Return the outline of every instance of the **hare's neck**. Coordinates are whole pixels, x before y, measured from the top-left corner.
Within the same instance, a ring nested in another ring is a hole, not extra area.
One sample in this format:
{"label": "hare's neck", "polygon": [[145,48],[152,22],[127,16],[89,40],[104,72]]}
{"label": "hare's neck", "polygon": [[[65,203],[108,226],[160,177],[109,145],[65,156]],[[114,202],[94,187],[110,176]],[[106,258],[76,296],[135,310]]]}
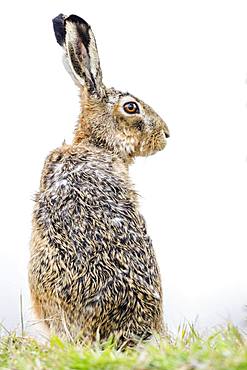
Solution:
{"label": "hare's neck", "polygon": [[[106,130],[104,125],[96,124],[96,120],[92,123],[87,115],[81,113],[79,117],[78,123],[75,130],[73,144],[77,144],[75,145],[86,143],[86,142],[113,155],[118,157],[127,166],[133,163],[133,158],[127,150],[125,150],[125,146],[123,144],[123,140],[118,140],[115,131],[111,130],[112,129]],[[128,148],[126,145],[126,149]]]}
{"label": "hare's neck", "polygon": [[88,121],[82,113],[81,113],[79,117],[78,122],[75,129],[74,134],[73,144],[78,144],[83,141],[85,140],[89,140],[92,134],[92,129],[89,122]]}

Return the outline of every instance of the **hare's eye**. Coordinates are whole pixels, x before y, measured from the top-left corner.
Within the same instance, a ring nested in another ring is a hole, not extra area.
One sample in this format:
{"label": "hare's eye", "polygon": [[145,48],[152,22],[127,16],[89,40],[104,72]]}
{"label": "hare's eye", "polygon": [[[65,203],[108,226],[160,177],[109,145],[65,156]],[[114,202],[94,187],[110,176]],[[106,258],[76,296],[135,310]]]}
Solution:
{"label": "hare's eye", "polygon": [[128,102],[124,104],[123,108],[126,113],[131,114],[136,114],[140,113],[140,111],[137,103],[135,102]]}

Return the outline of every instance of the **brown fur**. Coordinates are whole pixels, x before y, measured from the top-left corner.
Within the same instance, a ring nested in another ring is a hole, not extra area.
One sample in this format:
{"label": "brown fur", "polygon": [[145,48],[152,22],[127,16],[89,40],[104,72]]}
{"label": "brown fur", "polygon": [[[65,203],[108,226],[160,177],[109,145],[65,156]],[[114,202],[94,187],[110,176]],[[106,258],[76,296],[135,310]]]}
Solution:
{"label": "brown fur", "polygon": [[[115,336],[120,343],[134,343],[142,338],[147,340],[154,332],[163,333],[162,293],[159,270],[150,238],[147,234],[145,222],[138,209],[138,197],[128,176],[128,167],[136,155],[149,155],[164,148],[168,134],[168,128],[162,119],[146,104],[128,93],[122,93],[113,89],[106,89],[101,80],[101,74],[95,41],[91,30],[85,21],[73,15],[67,18],[59,16],[56,22],[60,22],[66,30],[66,38],[57,35],[56,26],[55,31],[57,37],[64,47],[70,62],[72,72],[81,85],[81,112],[72,145],[63,145],[51,153],[46,160],[41,178],[40,191],[36,196],[33,217],[33,228],[29,269],[29,280],[34,309],[38,317],[45,321],[46,326],[53,332],[68,339],[80,337],[84,340],[95,340],[97,333],[103,341],[111,335]],[[80,50],[88,50],[89,67],[84,64],[84,59],[72,45],[84,42],[80,38],[81,32],[87,32],[89,43]],[[122,110],[125,100],[135,101],[140,108],[140,114],[128,115]]]}

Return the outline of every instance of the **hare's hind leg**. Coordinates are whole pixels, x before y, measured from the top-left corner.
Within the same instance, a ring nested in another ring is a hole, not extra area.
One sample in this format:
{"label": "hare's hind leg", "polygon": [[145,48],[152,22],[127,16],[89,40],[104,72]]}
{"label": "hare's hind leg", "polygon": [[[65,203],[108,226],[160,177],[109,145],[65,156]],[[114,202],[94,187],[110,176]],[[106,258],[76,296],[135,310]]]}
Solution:
{"label": "hare's hind leg", "polygon": [[38,299],[35,294],[32,292],[30,293],[31,297],[32,313],[34,332],[35,336],[41,337],[47,339],[50,337],[50,331],[48,321],[44,319],[42,312],[41,305]]}
{"label": "hare's hind leg", "polygon": [[67,340],[72,340],[72,335],[70,331],[70,326],[64,312],[61,308],[57,307],[56,303],[51,304],[50,300],[42,296],[42,302],[35,294],[31,292],[32,308],[36,328],[35,332],[44,336],[48,338],[53,335],[56,335]]}

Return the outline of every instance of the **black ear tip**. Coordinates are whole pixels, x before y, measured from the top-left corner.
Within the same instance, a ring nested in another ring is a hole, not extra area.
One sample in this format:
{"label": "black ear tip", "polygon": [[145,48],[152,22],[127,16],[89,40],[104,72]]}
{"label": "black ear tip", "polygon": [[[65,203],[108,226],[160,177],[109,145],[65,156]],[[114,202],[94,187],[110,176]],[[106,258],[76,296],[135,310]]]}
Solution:
{"label": "black ear tip", "polygon": [[71,21],[69,22],[80,24],[86,26],[87,29],[89,26],[89,24],[82,18],[76,15],[73,14],[66,18],[66,21]]}
{"label": "black ear tip", "polygon": [[60,14],[52,20],[53,24],[54,31],[56,38],[57,41],[60,46],[63,46],[65,39],[65,33],[66,35],[65,26],[65,16],[62,14]]}

